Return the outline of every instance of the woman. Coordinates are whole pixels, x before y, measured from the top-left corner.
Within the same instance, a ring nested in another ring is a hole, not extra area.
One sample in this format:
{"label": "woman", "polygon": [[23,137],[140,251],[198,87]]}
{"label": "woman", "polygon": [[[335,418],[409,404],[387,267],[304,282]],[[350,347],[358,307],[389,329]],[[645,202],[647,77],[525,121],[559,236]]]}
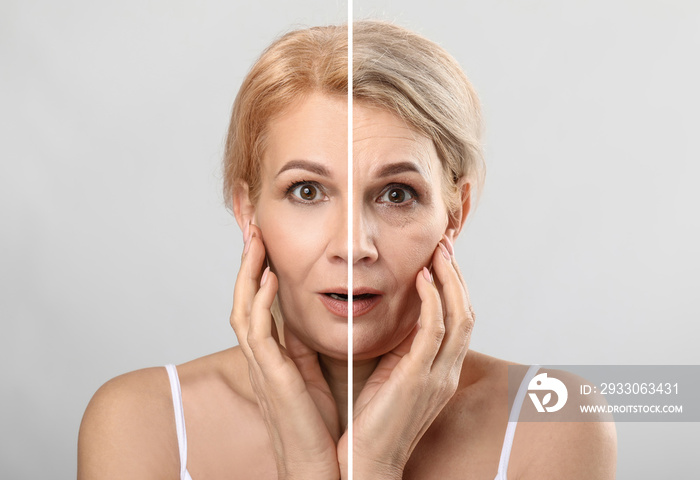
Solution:
{"label": "woman", "polygon": [[[455,261],[453,243],[462,228],[482,179],[479,104],[473,89],[455,61],[435,44],[397,26],[370,21],[354,23],[353,92],[353,245],[347,246],[348,181],[347,176],[347,28],[327,27],[292,32],[274,43],[262,56],[244,82],[234,105],[225,158],[225,193],[246,240],[230,318],[240,346],[175,367],[140,370],[109,381],[94,395],[80,427],[79,478],[313,478],[346,478],[348,474],[347,426],[353,422],[354,478],[583,478],[614,478],[614,429],[605,423],[536,423],[508,427],[508,363],[468,349],[474,319],[464,281]],[[347,296],[353,295],[354,419],[347,419]],[[353,292],[348,291],[347,270],[353,261]],[[523,384],[535,373],[531,368]]]}

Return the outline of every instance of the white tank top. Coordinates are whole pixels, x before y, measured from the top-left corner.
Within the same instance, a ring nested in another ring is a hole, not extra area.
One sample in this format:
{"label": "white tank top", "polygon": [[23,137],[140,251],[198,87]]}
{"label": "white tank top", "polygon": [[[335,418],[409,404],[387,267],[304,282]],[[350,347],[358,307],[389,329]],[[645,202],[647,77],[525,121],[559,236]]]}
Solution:
{"label": "white tank top", "polygon": [[180,480],[192,480],[190,475],[186,468],[187,452],[187,441],[184,414],[180,384],[178,374],[175,365],[170,364],[166,366],[170,382],[171,391],[175,416],[176,428],[179,449],[180,465]]}
{"label": "white tank top", "polygon": [[[507,470],[515,432],[523,400],[525,396],[529,382],[536,374],[539,369],[539,365],[532,365],[528,370],[520,385],[510,412],[508,424],[500,457],[498,472],[494,480],[507,480]],[[193,480],[186,468],[187,452],[187,440],[181,391],[179,379],[175,365],[170,364],[165,366],[169,377],[175,415],[176,429],[179,449],[180,463],[180,480]]]}

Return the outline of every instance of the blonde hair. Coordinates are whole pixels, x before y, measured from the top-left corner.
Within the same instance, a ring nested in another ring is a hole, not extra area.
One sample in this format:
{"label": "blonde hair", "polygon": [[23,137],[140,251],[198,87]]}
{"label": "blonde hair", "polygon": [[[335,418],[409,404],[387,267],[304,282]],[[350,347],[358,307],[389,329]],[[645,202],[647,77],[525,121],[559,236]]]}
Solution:
{"label": "blonde hair", "polygon": [[271,44],[262,54],[245,79],[234,102],[224,155],[224,192],[226,203],[230,208],[233,197],[233,191],[238,181],[243,181],[248,185],[251,201],[256,202],[260,189],[260,167],[266,139],[266,128],[271,119],[288,107],[313,91],[331,94],[347,95],[348,69],[347,26],[326,26],[294,31],[286,34]]}
{"label": "blonde hair", "polygon": [[417,131],[432,139],[443,166],[446,203],[450,212],[456,211],[460,200],[459,183],[462,178],[470,179],[474,190],[480,190],[485,172],[481,139],[482,129],[480,103],[473,87],[456,60],[437,44],[409,30],[386,22],[370,21],[361,21],[353,24],[353,98],[387,109],[396,114]]}
{"label": "blonde hair", "polygon": [[[355,100],[389,110],[417,131],[432,139],[443,166],[446,189],[444,196],[450,212],[457,211],[460,182],[464,177],[472,182],[472,193],[483,185],[484,165],[481,141],[482,130],[480,105],[474,89],[455,59],[440,46],[409,30],[386,22],[367,20],[353,23],[353,95]],[[326,26],[294,31],[283,36],[265,50],[243,83],[234,104],[224,157],[224,192],[227,204],[231,204],[236,183],[242,181],[248,184],[250,198],[254,203],[258,198],[260,186],[260,165],[265,144],[265,129],[270,120],[295,102],[312,92],[346,95],[348,78],[347,26]]]}

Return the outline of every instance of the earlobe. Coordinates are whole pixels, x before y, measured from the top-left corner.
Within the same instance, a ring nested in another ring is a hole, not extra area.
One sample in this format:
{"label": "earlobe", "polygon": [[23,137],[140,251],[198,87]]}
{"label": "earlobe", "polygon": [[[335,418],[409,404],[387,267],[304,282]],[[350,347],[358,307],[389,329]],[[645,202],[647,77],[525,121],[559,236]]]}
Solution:
{"label": "earlobe", "polygon": [[445,234],[453,243],[461,231],[465,223],[471,208],[471,185],[469,181],[465,179],[462,179],[459,184],[460,200],[456,210],[448,216],[448,223]]}
{"label": "earlobe", "polygon": [[242,181],[238,181],[233,190],[233,212],[237,222],[242,232],[249,223],[256,224],[255,220],[256,210],[255,206],[250,198],[248,184]]}

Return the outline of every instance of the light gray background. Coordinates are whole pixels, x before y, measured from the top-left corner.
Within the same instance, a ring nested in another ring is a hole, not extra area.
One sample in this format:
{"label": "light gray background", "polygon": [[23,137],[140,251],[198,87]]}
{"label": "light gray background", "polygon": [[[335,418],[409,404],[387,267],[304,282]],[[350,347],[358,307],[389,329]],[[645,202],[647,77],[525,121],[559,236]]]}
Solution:
{"label": "light gray background", "polygon": [[[246,70],[270,40],[292,27],[344,21],[346,4],[326,1],[266,2],[258,7],[241,2],[126,1],[118,3],[80,1],[5,1],[0,4],[0,316],[3,328],[0,338],[0,472],[3,478],[74,478],[77,431],[82,413],[93,392],[108,378],[137,368],[185,361],[235,344],[227,318],[242,244],[236,224],[221,204],[219,164],[231,104]],[[698,192],[692,185],[700,173],[696,135],[700,128],[700,65],[700,5],[690,1],[488,1],[474,2],[355,2],[356,17],[377,16],[411,27],[443,45],[460,61],[481,95],[487,124],[487,185],[477,211],[456,246],[478,316],[472,349],[523,363],[560,364],[700,364],[695,342],[700,333]],[[619,424],[619,478],[661,478],[690,472],[699,424]]]}

